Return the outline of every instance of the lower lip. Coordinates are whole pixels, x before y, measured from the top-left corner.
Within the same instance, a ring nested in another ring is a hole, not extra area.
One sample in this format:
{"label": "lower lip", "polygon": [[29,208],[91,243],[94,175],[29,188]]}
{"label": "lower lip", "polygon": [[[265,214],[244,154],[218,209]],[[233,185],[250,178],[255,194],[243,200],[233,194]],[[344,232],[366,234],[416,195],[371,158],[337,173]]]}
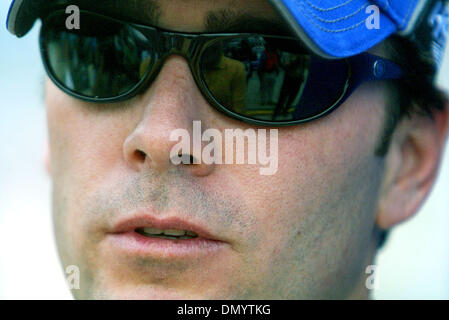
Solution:
{"label": "lower lip", "polygon": [[134,231],[109,234],[108,237],[114,247],[120,251],[139,256],[149,256],[164,259],[170,258],[195,257],[217,254],[221,250],[225,249],[227,245],[225,242],[207,239],[198,237],[190,239],[174,240],[159,238],[147,237]]}

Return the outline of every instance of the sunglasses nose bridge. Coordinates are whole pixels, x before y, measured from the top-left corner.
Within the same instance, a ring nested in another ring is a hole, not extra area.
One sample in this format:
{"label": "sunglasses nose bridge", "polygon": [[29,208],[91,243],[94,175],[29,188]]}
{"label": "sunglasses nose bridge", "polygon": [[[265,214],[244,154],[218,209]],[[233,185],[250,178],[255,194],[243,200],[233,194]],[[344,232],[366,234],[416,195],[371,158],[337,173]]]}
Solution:
{"label": "sunglasses nose bridge", "polygon": [[161,55],[165,61],[165,58],[171,55],[179,55],[183,57],[189,61],[192,55],[192,44],[194,37],[192,36],[184,35],[169,33],[162,33],[160,41],[161,45],[160,50]]}
{"label": "sunglasses nose bridge", "polygon": [[168,57],[175,55],[183,57],[189,66],[191,73],[197,83],[198,79],[198,75],[195,67],[197,64],[198,57],[197,52],[201,46],[197,35],[190,35],[167,32],[159,32],[157,35],[158,39],[157,40],[155,63],[147,79],[153,80],[159,73],[163,67]]}

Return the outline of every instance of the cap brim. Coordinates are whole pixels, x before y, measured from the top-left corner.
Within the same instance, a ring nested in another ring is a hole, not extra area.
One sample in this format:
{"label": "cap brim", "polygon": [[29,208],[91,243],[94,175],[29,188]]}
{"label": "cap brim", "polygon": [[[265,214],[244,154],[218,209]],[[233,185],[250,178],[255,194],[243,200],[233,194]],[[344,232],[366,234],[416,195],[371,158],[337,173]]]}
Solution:
{"label": "cap brim", "polygon": [[14,0],[11,4],[8,14],[6,25],[8,30],[13,34],[19,37],[25,36],[33,26],[36,20],[53,8],[63,8],[71,4],[82,4],[89,3],[88,0],[52,0],[54,1],[46,0]]}
{"label": "cap brim", "polygon": [[315,53],[328,58],[341,58],[355,55],[365,51],[371,48],[385,39],[392,34],[397,31],[396,24],[380,11],[378,16],[379,20],[378,28],[371,24],[374,20],[370,19],[370,8],[368,8],[372,3],[367,0],[356,0],[348,1],[338,4],[328,1],[329,6],[325,7],[319,7],[318,2],[323,6],[323,1],[319,2],[310,0],[304,1],[280,0],[271,0],[272,3],[289,23],[292,28],[296,33]]}
{"label": "cap brim", "polygon": [[38,13],[36,5],[42,1],[38,0],[34,1],[18,0],[14,0],[10,6],[7,18],[7,29],[13,34],[20,37],[26,34],[32,27],[37,18]]}

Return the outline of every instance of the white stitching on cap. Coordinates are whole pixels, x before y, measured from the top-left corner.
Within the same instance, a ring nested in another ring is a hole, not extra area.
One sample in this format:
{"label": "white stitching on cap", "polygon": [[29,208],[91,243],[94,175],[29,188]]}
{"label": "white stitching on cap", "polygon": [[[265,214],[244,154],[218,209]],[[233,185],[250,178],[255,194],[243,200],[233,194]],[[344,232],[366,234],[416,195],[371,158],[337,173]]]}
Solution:
{"label": "white stitching on cap", "polygon": [[325,12],[334,10],[344,6],[355,0],[349,0],[334,7],[328,8],[322,8],[318,7],[310,2],[311,1],[305,0],[309,5],[311,7],[319,11]]}
{"label": "white stitching on cap", "polygon": [[[309,12],[311,16],[315,18],[315,19],[324,23],[334,23],[349,19],[350,18],[353,16],[357,15],[359,13],[368,6],[365,4],[354,12],[347,15],[343,17],[338,18],[333,20],[328,20],[321,18],[316,15],[311,11],[306,8],[305,9]],[[305,5],[303,4],[302,4],[303,6]]]}
{"label": "white stitching on cap", "polygon": [[338,29],[334,30],[328,29],[321,26],[313,21],[313,17],[311,17],[303,10],[302,10],[300,6],[298,9],[301,10],[305,17],[314,25],[323,31],[329,33],[338,33],[343,32],[354,29],[358,27],[366,22],[366,19],[364,19],[360,22],[342,29]]}

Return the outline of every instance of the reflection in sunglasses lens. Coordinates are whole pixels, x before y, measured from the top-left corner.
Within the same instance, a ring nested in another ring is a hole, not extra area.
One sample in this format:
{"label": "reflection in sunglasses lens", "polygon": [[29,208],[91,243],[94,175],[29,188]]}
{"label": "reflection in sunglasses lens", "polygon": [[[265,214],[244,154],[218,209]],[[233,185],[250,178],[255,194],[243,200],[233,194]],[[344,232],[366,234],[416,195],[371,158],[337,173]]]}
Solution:
{"label": "reflection in sunglasses lens", "polygon": [[83,27],[79,30],[68,30],[60,22],[65,20],[56,15],[53,20],[47,21],[41,36],[48,67],[58,83],[77,94],[88,97],[104,98],[115,97],[124,94],[136,86],[149,69],[152,63],[152,51],[149,42],[143,34],[129,26],[95,16],[85,15],[83,21]]}
{"label": "reflection in sunglasses lens", "polygon": [[203,80],[214,99],[227,109],[245,117],[256,120],[275,121],[281,122],[306,119],[323,113],[336,103],[343,94],[348,75],[348,68],[346,62],[339,60],[327,60],[304,53],[296,41],[271,37],[252,36],[249,37],[228,38],[215,42],[205,50],[201,58],[201,67]]}

